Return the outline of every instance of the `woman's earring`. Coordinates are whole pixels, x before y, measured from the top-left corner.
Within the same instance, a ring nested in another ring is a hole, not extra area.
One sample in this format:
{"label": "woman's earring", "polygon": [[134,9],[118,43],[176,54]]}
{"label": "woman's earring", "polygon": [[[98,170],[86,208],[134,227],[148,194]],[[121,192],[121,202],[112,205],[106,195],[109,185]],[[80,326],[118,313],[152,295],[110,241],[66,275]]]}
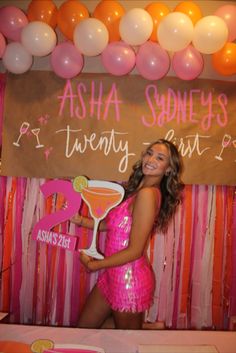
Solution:
{"label": "woman's earring", "polygon": [[171,173],[170,169],[169,171],[167,171],[165,172],[165,176],[167,176],[168,177]]}

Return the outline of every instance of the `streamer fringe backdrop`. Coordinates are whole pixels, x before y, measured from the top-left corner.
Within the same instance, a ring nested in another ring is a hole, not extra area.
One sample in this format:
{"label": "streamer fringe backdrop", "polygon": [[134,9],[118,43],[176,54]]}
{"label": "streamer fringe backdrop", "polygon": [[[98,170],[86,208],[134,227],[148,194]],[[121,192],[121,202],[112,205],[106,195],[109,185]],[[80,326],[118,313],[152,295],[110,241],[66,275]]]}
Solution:
{"label": "streamer fringe backdrop", "polygon": [[[233,227],[233,217],[236,213],[236,204],[233,200],[235,189],[229,186],[193,186],[187,185],[185,189],[184,201],[169,228],[167,235],[156,234],[149,248],[149,254],[156,276],[155,302],[147,315],[148,321],[163,321],[169,329],[216,329],[221,330],[234,329],[233,324],[236,314],[236,294],[235,279],[236,273],[235,258],[236,253],[235,222]],[[35,241],[31,238],[31,231],[35,223],[46,214],[52,213],[61,208],[64,202],[63,197],[59,194],[45,200],[39,190],[45,179],[0,177],[0,231],[3,246],[2,259],[2,275],[0,296],[1,310],[11,312],[10,319],[11,323],[76,326],[80,311],[88,294],[96,280],[98,274],[88,274],[80,263],[78,251],[72,252]],[[91,233],[68,222],[54,228],[55,231],[79,236],[78,248],[87,247],[91,238]],[[100,234],[100,248],[104,246],[105,234]],[[83,216],[88,214],[88,207],[84,203],[82,211]]]}

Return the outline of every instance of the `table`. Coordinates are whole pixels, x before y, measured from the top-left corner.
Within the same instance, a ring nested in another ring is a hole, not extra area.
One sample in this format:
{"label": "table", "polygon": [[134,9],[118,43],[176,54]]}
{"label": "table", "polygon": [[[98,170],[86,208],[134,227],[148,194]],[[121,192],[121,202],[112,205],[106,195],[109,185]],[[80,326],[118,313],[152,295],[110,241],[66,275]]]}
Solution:
{"label": "table", "polygon": [[30,344],[37,339],[50,339],[56,344],[62,343],[87,345],[100,347],[104,349],[106,353],[138,353],[138,345],[142,344],[177,345],[214,345],[220,353],[236,353],[236,332],[230,331],[192,331],[170,330],[144,330],[140,331],[126,330],[102,329],[85,329],[58,327],[33,326],[29,325],[17,325],[0,323],[0,340],[8,340],[22,342]]}

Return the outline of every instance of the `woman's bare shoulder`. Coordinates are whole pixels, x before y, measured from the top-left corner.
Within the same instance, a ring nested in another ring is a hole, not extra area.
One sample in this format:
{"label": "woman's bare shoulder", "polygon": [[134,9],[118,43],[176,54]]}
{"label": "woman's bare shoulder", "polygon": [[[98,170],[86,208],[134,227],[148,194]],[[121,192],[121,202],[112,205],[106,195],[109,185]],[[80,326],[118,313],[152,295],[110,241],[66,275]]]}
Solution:
{"label": "woman's bare shoulder", "polygon": [[143,187],[137,192],[136,201],[137,202],[156,202],[159,200],[160,196],[160,190],[156,187]]}

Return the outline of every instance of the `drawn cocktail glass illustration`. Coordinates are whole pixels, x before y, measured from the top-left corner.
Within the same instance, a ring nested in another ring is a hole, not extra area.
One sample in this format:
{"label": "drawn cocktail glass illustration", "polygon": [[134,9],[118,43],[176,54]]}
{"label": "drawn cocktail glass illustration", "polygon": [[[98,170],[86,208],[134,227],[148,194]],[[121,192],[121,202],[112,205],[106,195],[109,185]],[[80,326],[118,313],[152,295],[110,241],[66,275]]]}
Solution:
{"label": "drawn cocktail glass illustration", "polygon": [[229,134],[225,134],[223,137],[222,142],[222,147],[220,152],[219,155],[216,155],[215,158],[221,161],[224,159],[221,157],[224,150],[230,143],[231,139],[231,136]]}
{"label": "drawn cocktail glass illustration", "polygon": [[75,178],[73,182],[73,186],[76,191],[81,192],[81,196],[84,201],[88,205],[90,213],[94,220],[94,226],[92,240],[90,247],[82,250],[88,255],[98,259],[102,259],[104,257],[97,250],[97,234],[99,222],[106,217],[107,213],[114,207],[120,203],[124,195],[124,188],[117,183],[97,180],[88,180],[84,176],[80,176]]}
{"label": "drawn cocktail glass illustration", "polygon": [[31,129],[31,132],[36,136],[37,144],[35,147],[36,148],[41,148],[45,146],[41,144],[39,140],[39,136],[40,128],[33,128],[35,129]]}
{"label": "drawn cocktail glass illustration", "polygon": [[19,135],[16,141],[12,143],[14,144],[13,145],[17,146],[18,148],[20,145],[19,143],[22,136],[22,135],[26,134],[29,128],[30,124],[27,122],[23,122],[20,127],[19,134]]}

